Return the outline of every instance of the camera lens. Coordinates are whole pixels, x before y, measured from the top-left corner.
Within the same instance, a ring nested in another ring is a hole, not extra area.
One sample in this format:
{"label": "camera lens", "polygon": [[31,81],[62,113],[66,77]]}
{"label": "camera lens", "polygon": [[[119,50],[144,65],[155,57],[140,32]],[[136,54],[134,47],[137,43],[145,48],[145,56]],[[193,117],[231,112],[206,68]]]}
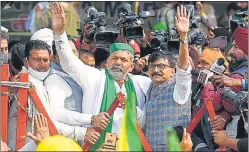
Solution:
{"label": "camera lens", "polygon": [[151,41],[151,47],[152,49],[156,49],[156,48],[160,47],[160,42],[157,38],[153,38]]}

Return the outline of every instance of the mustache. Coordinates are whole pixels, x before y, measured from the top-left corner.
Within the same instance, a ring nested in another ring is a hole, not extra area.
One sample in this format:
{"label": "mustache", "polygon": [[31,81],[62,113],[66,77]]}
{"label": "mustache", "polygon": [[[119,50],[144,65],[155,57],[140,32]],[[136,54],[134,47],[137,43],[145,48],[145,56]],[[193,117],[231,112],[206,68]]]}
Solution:
{"label": "mustache", "polygon": [[152,76],[158,75],[156,76],[161,76],[163,75],[157,72],[153,73]]}
{"label": "mustache", "polygon": [[114,67],[115,68],[121,70],[123,73],[124,71],[124,70],[122,66],[117,65],[114,65],[110,66],[111,71]]}

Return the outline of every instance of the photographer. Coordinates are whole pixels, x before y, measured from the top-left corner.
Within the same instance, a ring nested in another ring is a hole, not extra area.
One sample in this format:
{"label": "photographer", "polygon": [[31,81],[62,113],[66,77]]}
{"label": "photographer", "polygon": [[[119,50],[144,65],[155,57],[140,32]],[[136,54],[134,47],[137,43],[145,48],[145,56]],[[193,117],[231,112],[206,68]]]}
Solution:
{"label": "photographer", "polygon": [[[228,77],[242,80],[245,76],[245,74],[247,70],[247,66],[248,62],[247,61],[247,56],[248,55],[244,54],[248,52],[248,31],[246,28],[238,27],[233,33],[233,47],[229,50],[228,54],[229,68],[231,73]],[[240,112],[234,108],[234,106],[230,103],[224,100],[222,100],[222,104],[227,112],[231,115],[232,115],[232,121],[226,126],[226,130],[229,136],[235,138],[237,135],[237,129],[238,123],[240,116],[239,114]],[[218,88],[219,87],[223,87],[225,83],[226,79],[226,77],[222,75],[220,76],[216,76],[211,80],[214,86]],[[233,87],[230,89],[236,93],[240,92],[241,91],[241,87]],[[219,90],[215,92],[213,93],[218,95],[220,95],[220,91]]]}
{"label": "photographer", "polygon": [[[237,126],[239,127],[238,123],[240,116],[241,115],[236,115],[231,117],[235,118],[234,119],[233,124],[232,123],[230,128],[228,125],[226,129],[227,133],[223,130],[224,131],[219,131],[213,130],[212,133],[214,137],[216,143],[229,147],[236,150],[243,151],[248,151],[248,147],[247,144],[248,138],[236,139],[235,140],[236,135],[238,137],[241,131],[241,129],[240,128],[236,134],[232,133],[232,135],[227,135],[228,132],[228,134],[230,133],[231,134],[230,130],[237,130]],[[233,49],[237,49],[233,52],[239,51],[241,52],[243,51],[246,55],[248,51],[248,29],[247,29],[239,27],[234,31],[233,36],[234,40],[233,43],[233,47],[229,52]],[[239,82],[237,85],[234,81],[234,83],[231,83],[232,80],[228,81],[230,79],[224,76],[217,76],[213,77],[212,81],[215,85],[222,86],[228,86],[233,87],[232,90],[233,91],[237,92],[241,90],[241,87],[236,87],[236,88],[233,86],[239,86]],[[246,72],[247,70],[247,66],[240,68],[240,72],[236,71],[232,73],[239,74],[237,73],[241,73],[239,78],[240,80],[242,76],[246,78],[247,76]],[[230,103],[225,101],[223,101],[224,106],[227,107]],[[233,127],[232,126],[235,126],[235,128]]]}
{"label": "photographer", "polygon": [[[215,121],[211,122],[211,128],[214,130],[223,130],[225,126],[226,122],[227,123],[226,128],[230,137],[236,137],[237,133],[237,126],[239,118],[239,111],[237,111],[234,107],[234,106],[227,102],[220,99],[220,90],[215,89],[221,86],[222,86],[222,82],[224,82],[224,77],[226,76],[214,76],[212,80],[213,84],[214,85],[210,84],[205,85],[202,91],[203,92],[205,96],[211,98],[213,101],[214,107],[216,111],[219,109],[224,107],[223,113],[226,114],[227,119],[223,117],[224,121],[224,123],[223,124],[221,120],[220,123],[218,123],[214,124]],[[229,59],[230,63],[229,68],[232,73],[229,76],[230,78],[243,79],[247,68],[247,62],[246,57],[236,44],[239,41],[240,44],[244,49],[246,53],[248,45],[244,43],[247,42],[246,37],[248,36],[244,36],[247,34],[247,29],[245,30],[240,28],[235,30],[233,34],[234,41],[233,42],[233,47],[229,50],[229,54],[234,54]],[[238,88],[232,88],[232,90],[236,92],[240,91],[240,87],[236,87]],[[231,122],[229,122],[229,115],[232,115],[232,119],[233,118]],[[193,139],[193,141],[195,147],[195,143]],[[211,138],[211,143],[213,142]],[[240,37],[240,41],[238,40]],[[238,67],[234,66],[237,65]]]}
{"label": "photographer", "polygon": [[[208,120],[208,116],[207,111],[204,115],[199,122],[191,136],[192,138],[194,151],[213,151],[219,147],[214,143],[214,142],[211,135],[211,128],[214,128],[218,130],[223,130],[225,127],[226,123],[228,123],[230,119],[229,115],[224,109],[220,103],[219,101],[218,103],[220,97],[218,95],[214,94],[215,90],[214,86],[210,83],[204,84],[203,89],[200,87],[198,87],[198,83],[197,80],[193,79],[192,88],[192,106],[193,110],[192,114],[194,118],[197,111],[205,101],[206,96],[207,96],[212,99],[214,107],[216,114],[215,118],[211,122]],[[200,70],[204,70],[204,69],[208,70],[215,64],[217,60],[221,58],[225,60],[225,65],[228,66],[228,62],[225,59],[225,58],[219,50],[215,49],[205,49],[201,54],[197,63],[196,68]],[[200,89],[201,90],[200,94],[195,93]],[[196,99],[193,97],[197,96],[197,98]]]}

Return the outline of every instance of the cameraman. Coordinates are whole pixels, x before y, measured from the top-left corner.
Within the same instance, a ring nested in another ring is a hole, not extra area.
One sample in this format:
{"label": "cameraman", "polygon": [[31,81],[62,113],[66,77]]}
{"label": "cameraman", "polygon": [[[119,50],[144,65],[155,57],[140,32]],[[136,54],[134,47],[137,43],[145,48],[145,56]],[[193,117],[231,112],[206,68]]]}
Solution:
{"label": "cameraman", "polygon": [[[234,106],[229,103],[225,101],[221,101],[220,96],[220,90],[216,90],[216,88],[220,85],[223,80],[224,76],[216,76],[220,78],[213,80],[212,79],[213,85],[209,83],[209,84],[205,85],[202,91],[203,92],[202,96],[204,95],[207,97],[212,99],[214,106],[214,107],[216,111],[219,109],[224,107],[223,113],[225,114],[226,112],[226,117],[229,118],[231,114],[233,119],[229,123],[229,119],[225,119],[223,116],[224,122],[223,124],[222,121],[218,123],[217,123],[216,119],[219,120],[221,119],[217,117],[214,118],[215,120],[211,121],[211,126],[212,130],[223,130],[225,126],[226,122],[227,123],[226,128],[230,137],[234,137],[235,138],[237,134],[237,126],[240,115],[238,115],[239,111],[235,110]],[[243,51],[239,49],[236,43],[237,41],[243,47],[245,52],[247,52],[248,47],[247,40],[246,41],[247,36],[243,36],[243,35],[247,35],[247,29],[237,28],[233,34],[234,41],[233,42],[233,46],[229,51],[229,55],[230,53],[232,57],[229,58],[230,63],[229,68],[231,73],[229,77],[239,79],[243,79],[247,68],[247,62],[246,57],[243,53]],[[240,88],[236,87],[238,88],[232,88],[232,90],[236,92],[240,91]],[[213,142],[211,138],[208,142]],[[193,139],[193,143],[195,147],[195,143]],[[242,39],[239,41],[240,37]],[[238,67],[234,66],[237,65]],[[205,131],[202,132],[205,133]]]}
{"label": "cameraman", "polygon": [[[223,145],[230,148],[241,151],[248,151],[248,138],[235,139],[235,136],[234,138],[228,137],[227,133],[223,130],[224,131],[219,131],[213,130],[212,132],[214,139],[217,144]],[[247,56],[248,52],[248,29],[247,29],[239,27],[234,31],[233,35],[234,41],[233,40],[233,45],[234,45],[232,49],[237,45],[236,47],[237,49],[241,49]],[[219,86],[231,86],[229,87],[235,86],[239,86],[239,83],[231,83],[232,80],[229,81],[229,78],[228,78],[224,76],[215,76],[212,80],[213,83],[215,84],[219,84]],[[247,74],[244,75],[246,80],[247,78]],[[245,74],[248,68],[246,66]],[[246,86],[245,88],[244,86],[244,90],[247,90]],[[242,84],[243,80],[242,82],[241,80],[241,86]],[[241,89],[239,88],[238,88],[239,90]],[[238,124],[234,125],[237,126],[237,125]]]}
{"label": "cameraman", "polygon": [[[248,44],[248,29],[239,27],[234,31],[232,38],[233,38],[233,47],[229,50],[227,58],[229,63],[229,69],[231,73],[228,77],[238,79],[242,80],[245,76],[247,69],[248,64],[247,60]],[[213,83],[214,87],[223,87],[226,81],[226,76],[222,75],[218,76],[214,76],[212,80],[210,81]],[[233,106],[229,103],[225,101],[222,101],[222,103],[227,112],[229,112],[231,115],[235,115],[238,114],[238,111],[234,110]],[[237,92],[241,91],[241,87],[233,87],[232,90],[233,91],[237,93]],[[239,118],[235,118],[235,116],[233,116],[235,120]],[[214,92],[219,94],[219,91]]]}
{"label": "cameraman", "polygon": [[[211,135],[211,129],[214,128],[217,130],[223,130],[225,127],[226,123],[228,123],[230,119],[229,115],[224,109],[220,103],[221,102],[216,102],[219,100],[219,96],[213,92],[215,92],[214,86],[210,83],[207,83],[202,90],[202,88],[195,87],[195,85],[197,81],[193,80],[192,86],[192,90],[193,94],[192,95],[193,117],[195,117],[195,115],[198,109],[204,104],[206,96],[207,96],[212,99],[214,107],[216,114],[215,119],[210,122],[208,119],[208,115],[206,112],[204,115],[201,119],[199,123],[197,125],[191,136],[193,143],[193,150],[196,151],[215,151],[218,147],[214,142]],[[220,58],[223,58],[225,61],[225,65],[228,66],[228,64],[225,58],[219,50],[215,49],[204,49],[204,51],[202,52],[196,65],[196,68],[200,70],[209,69],[210,69],[213,64]],[[200,89],[201,89],[201,93],[196,95],[196,93]],[[197,96],[197,99],[193,99],[194,96]]]}

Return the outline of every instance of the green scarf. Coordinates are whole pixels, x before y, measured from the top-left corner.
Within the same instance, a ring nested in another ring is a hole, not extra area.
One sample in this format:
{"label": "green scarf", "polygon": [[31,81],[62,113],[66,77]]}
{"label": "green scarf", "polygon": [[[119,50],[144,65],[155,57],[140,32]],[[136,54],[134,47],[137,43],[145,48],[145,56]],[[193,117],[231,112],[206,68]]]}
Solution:
{"label": "green scarf", "polygon": [[[113,102],[116,97],[116,89],[113,78],[112,77],[109,73],[107,69],[105,69],[106,78],[104,94],[103,95],[102,102],[100,110],[100,112],[106,112]],[[110,134],[112,130],[113,114],[110,119],[110,122],[104,131],[103,130],[99,139],[96,143],[96,144],[91,147],[90,151],[95,151],[101,147],[104,142],[106,133],[109,132]],[[125,82],[125,86],[127,94],[128,96],[130,92],[133,92],[135,96],[136,97],[135,90],[132,80],[128,75],[128,81]],[[133,107],[137,105],[137,98],[136,98],[135,99],[135,103],[133,103]],[[134,107],[134,110],[132,110],[134,114],[130,114],[132,115],[136,115],[136,110]],[[133,117],[135,120],[136,123],[136,117]]]}

